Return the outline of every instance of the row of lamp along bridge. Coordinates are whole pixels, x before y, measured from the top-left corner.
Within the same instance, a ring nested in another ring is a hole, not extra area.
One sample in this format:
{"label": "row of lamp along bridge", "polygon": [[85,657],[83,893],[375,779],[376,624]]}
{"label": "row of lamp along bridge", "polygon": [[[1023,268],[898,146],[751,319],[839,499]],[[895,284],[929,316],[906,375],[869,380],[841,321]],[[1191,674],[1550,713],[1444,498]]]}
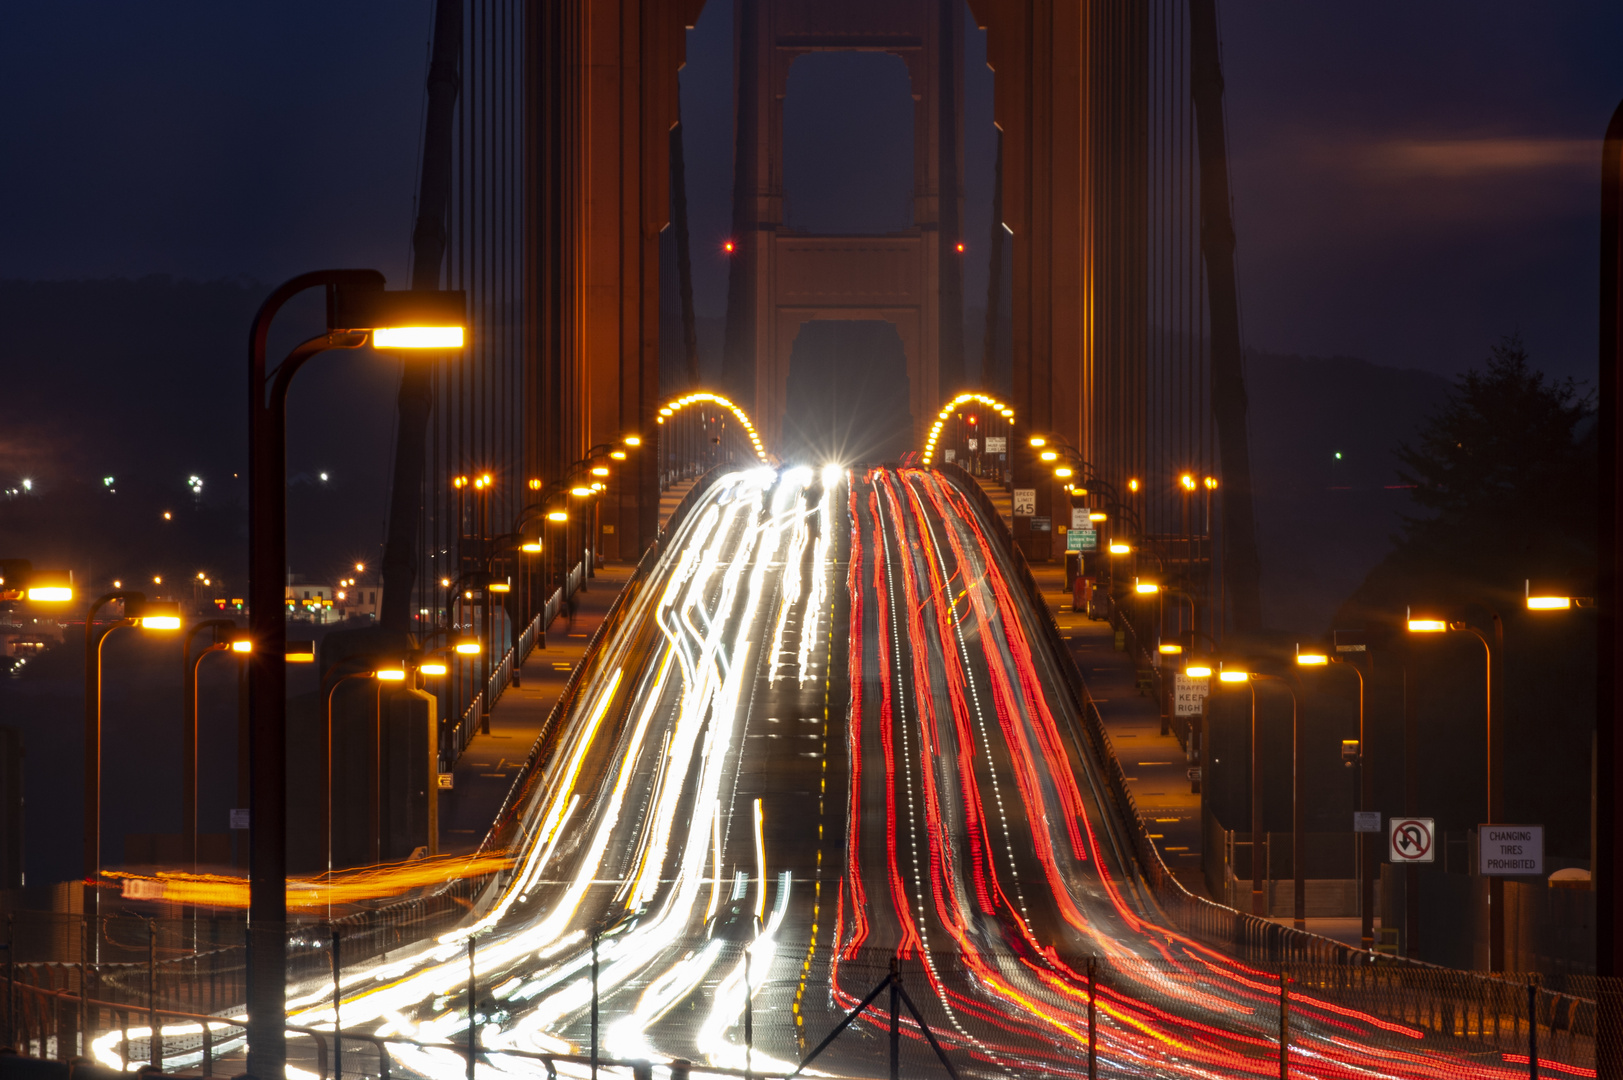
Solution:
{"label": "row of lamp along bridge", "polygon": [[[1173,566],[1145,527],[1135,503],[1145,487],[1137,477],[1126,480],[1124,494],[1062,437],[1038,434],[1025,438],[1039,474],[1045,469],[1070,493],[1074,507],[1097,502],[1093,492],[1103,497],[1103,506],[1089,509],[1089,524],[1106,538],[1100,546],[1108,559],[1096,585],[1110,600],[1113,616],[1136,623],[1145,603],[1153,601],[1153,663],[1207,686],[1244,688],[1250,697],[1252,837],[1262,835],[1262,788],[1256,722],[1256,683],[1273,683],[1285,689],[1292,699],[1292,803],[1293,925],[1305,928],[1304,834],[1299,783],[1298,702],[1293,678],[1260,671],[1237,657],[1225,656],[1219,641],[1198,629],[1202,621],[1198,612],[1207,592],[1199,581],[1169,581]],[[1465,621],[1409,612],[1404,625],[1409,635],[1464,634],[1476,638],[1483,646],[1485,691],[1484,740],[1487,749],[1485,825],[1504,824],[1494,726],[1495,697],[1494,668],[1504,644],[1502,619],[1490,609],[1491,628],[1486,631]],[[1345,653],[1298,643],[1293,666],[1303,672],[1339,666],[1353,673],[1358,687],[1358,739],[1342,741],[1341,760],[1357,772],[1358,810],[1368,812],[1374,805],[1374,773],[1366,761],[1365,672],[1360,668],[1361,645]],[[1374,870],[1378,862],[1378,833],[1361,833],[1359,880],[1362,946],[1373,949]],[[1505,970],[1505,909],[1503,876],[1489,877],[1488,902],[1489,970]],[[960,394],[939,413],[920,459],[927,466],[944,450],[943,428],[958,408],[971,402],[987,406],[1012,423],[1013,410],[986,395]],[[1193,498],[1202,499],[1203,531],[1211,530],[1213,496],[1220,487],[1217,477],[1183,473],[1176,477],[1176,489],[1184,498],[1185,533],[1192,531],[1189,520]],[[1531,580],[1524,584],[1526,610],[1546,613],[1593,607],[1594,599],[1535,589]],[[1190,628],[1167,636],[1162,598],[1170,596],[1188,603]],[[1087,610],[1096,584],[1079,566],[1068,570],[1077,610]],[[1267,915],[1261,859],[1252,858],[1252,914]],[[1140,572],[1140,556],[1152,560],[1157,574]],[[1129,609],[1115,601],[1129,596],[1140,602]]]}
{"label": "row of lamp along bridge", "polygon": [[[184,805],[187,861],[196,860],[196,674],[202,659],[212,651],[233,654],[248,668],[253,776],[249,797],[250,899],[249,1073],[277,1075],[286,1059],[283,965],[286,925],[286,662],[313,662],[313,644],[287,641],[281,567],[285,565],[285,399],[292,376],[320,351],[363,347],[443,355],[465,344],[465,295],[459,292],[388,291],[376,271],[335,270],[303,275],[278,288],[259,310],[251,337],[251,556],[249,626],[245,634],[228,620],[207,620],[192,627],[185,640]],[[497,564],[546,552],[548,528],[562,532],[556,551],[573,551],[577,517],[587,517],[586,535],[595,538],[597,497],[606,489],[612,465],[642,443],[636,434],[592,447],[553,481],[529,480],[533,496],[507,532],[493,535],[488,512],[491,476],[457,477],[451,482],[460,499],[475,500],[476,535],[464,538],[473,557],[458,579],[441,578],[449,608],[477,599],[484,624],[475,635],[441,627],[449,643],[345,674],[325,689],[325,730],[330,741],[332,695],[340,683],[365,677],[381,687],[447,675],[452,657],[482,656],[491,665],[492,613],[497,597],[505,607],[516,576],[526,622],[533,616],[534,595],[551,577],[522,560],[515,575],[498,573]],[[86,615],[85,912],[95,919],[100,870],[101,653],[108,635],[125,626],[159,633],[180,631],[185,623],[177,602],[149,599],[139,591],[117,589],[96,599]],[[1157,554],[1132,500],[1141,490],[1140,480],[1128,479],[1126,496],[1069,445],[1054,436],[1032,435],[1026,441],[1039,467],[1047,466],[1075,500],[1098,490],[1107,508],[1090,510],[1090,525],[1104,533],[1113,514],[1120,525],[1103,548],[1113,562]],[[1156,650],[1164,660],[1181,659],[1184,676],[1247,687],[1255,733],[1256,682],[1281,683],[1292,695],[1294,922],[1304,923],[1301,809],[1295,782],[1297,751],[1294,693],[1289,680],[1216,655],[1218,642],[1192,629],[1176,641],[1160,641],[1162,613],[1157,601]],[[265,350],[270,322],[289,298],[312,287],[327,292],[328,330],[296,347],[281,365],[267,372]],[[1492,734],[1494,660],[1504,641],[1497,614],[1491,636],[1464,622],[1413,616],[1406,625],[1413,634],[1468,632],[1484,644],[1487,689],[1488,824],[1500,817]],[[0,561],[0,601],[60,606],[75,598],[67,575],[35,571],[25,560]],[[1015,411],[989,395],[968,392],[953,399],[935,419],[921,457],[927,467],[936,456],[947,421],[964,405],[985,405],[1012,428]],[[715,404],[733,413],[759,461],[771,460],[747,415],[723,396],[695,391],[662,407],[655,423],[663,425],[689,404]],[[1348,763],[1361,766],[1364,741],[1363,674],[1354,662],[1322,650],[1298,647],[1295,663],[1306,670],[1344,661],[1359,680],[1359,739],[1343,749]],[[1107,580],[1130,577],[1137,597],[1172,595],[1188,601],[1193,628],[1200,594],[1145,575],[1106,573]],[[1502,878],[1491,881],[1490,948],[1492,970],[1502,970],[1504,941]],[[1185,494],[1204,496],[1207,531],[1217,479],[1183,474],[1177,481]],[[1585,598],[1532,594],[1525,599],[1530,611],[1563,611],[1589,604]],[[1260,834],[1260,798],[1253,737],[1253,835]],[[1360,768],[1360,808],[1372,802],[1370,769]],[[1253,859],[1253,907],[1263,902],[1259,862]],[[1363,941],[1371,946],[1372,906],[1365,895]],[[98,626],[96,613],[116,602],[121,616]],[[1374,857],[1363,858],[1362,890],[1370,892]],[[193,657],[192,644],[206,630],[212,641]],[[571,499],[589,507],[582,516],[570,512]],[[322,817],[323,833],[331,831],[330,804]],[[330,760],[322,782],[330,803]],[[331,862],[330,835],[323,846],[323,863]],[[379,778],[371,778],[375,818]],[[1202,636],[1213,646],[1208,654],[1195,644]],[[380,832],[374,821],[374,859]],[[1164,577],[1168,562],[1156,556]]]}

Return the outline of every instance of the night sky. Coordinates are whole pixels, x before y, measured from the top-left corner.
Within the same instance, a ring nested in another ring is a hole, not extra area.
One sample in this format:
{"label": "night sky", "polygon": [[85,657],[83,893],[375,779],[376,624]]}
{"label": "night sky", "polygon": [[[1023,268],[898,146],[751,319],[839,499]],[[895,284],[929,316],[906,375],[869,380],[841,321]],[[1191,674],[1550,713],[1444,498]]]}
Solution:
{"label": "night sky", "polygon": [[[1598,138],[1623,91],[1623,5],[1601,0],[1545,5],[1505,2],[1281,4],[1234,0],[1221,4],[1246,342],[1268,350],[1363,358],[1450,374],[1479,359],[1498,336],[1518,329],[1546,367],[1588,377],[1594,364]],[[266,7],[179,2],[143,6],[99,0],[70,4],[17,1],[0,12],[0,123],[8,167],[0,171],[0,278],[57,279],[162,273],[199,280],[242,275],[268,283],[317,265],[377,265],[397,282],[404,276],[415,182],[431,2],[285,2]],[[908,116],[899,61],[882,56],[823,56],[794,73],[788,109],[791,220],[880,229],[899,215],[909,182]],[[712,0],[691,39],[683,85],[700,313],[720,315],[725,292],[724,239],[730,178],[730,5]],[[967,297],[981,296],[991,166],[990,81],[977,34],[969,45]]]}

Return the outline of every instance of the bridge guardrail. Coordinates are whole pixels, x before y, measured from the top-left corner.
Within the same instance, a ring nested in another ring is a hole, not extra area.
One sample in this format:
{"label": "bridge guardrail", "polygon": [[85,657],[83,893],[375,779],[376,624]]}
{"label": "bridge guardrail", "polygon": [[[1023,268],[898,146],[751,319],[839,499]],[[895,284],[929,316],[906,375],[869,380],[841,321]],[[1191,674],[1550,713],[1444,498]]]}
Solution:
{"label": "bridge guardrail", "polygon": [[[1082,722],[1082,734],[1100,767],[1122,826],[1126,829],[1142,877],[1159,908],[1177,930],[1239,958],[1258,964],[1307,965],[1316,968],[1380,968],[1378,978],[1446,992],[1450,1001],[1425,1003],[1449,1016],[1467,1016],[1479,1002],[1527,992],[1525,982],[1515,977],[1459,971],[1413,959],[1369,952],[1231,908],[1190,893],[1165,864],[1140,815],[1107,730],[1027,562],[977,481],[954,463],[935,464],[996,528],[987,531],[997,536],[1013,566]],[[1564,1008],[1592,1014],[1598,994],[1623,992],[1623,981],[1582,976],[1547,979],[1536,992],[1541,1010],[1557,1012]],[[1623,1041],[1623,1032],[1601,1032],[1603,1038]]]}

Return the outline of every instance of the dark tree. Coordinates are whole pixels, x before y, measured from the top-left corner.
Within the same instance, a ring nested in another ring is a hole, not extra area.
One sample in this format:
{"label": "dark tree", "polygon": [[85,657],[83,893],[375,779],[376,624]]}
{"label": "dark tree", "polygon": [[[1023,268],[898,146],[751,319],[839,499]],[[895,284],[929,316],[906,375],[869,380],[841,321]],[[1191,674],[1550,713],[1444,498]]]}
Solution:
{"label": "dark tree", "polygon": [[1553,381],[1532,367],[1519,336],[1511,336],[1492,349],[1485,368],[1462,374],[1442,408],[1431,417],[1413,444],[1403,443],[1396,452],[1404,482],[1414,484],[1413,497],[1420,514],[1407,517],[1402,545],[1424,560],[1443,559],[1449,575],[1475,568],[1486,570],[1506,555],[1539,563],[1525,570],[1572,575],[1577,563],[1592,558],[1594,448],[1591,424],[1592,398],[1571,379]]}

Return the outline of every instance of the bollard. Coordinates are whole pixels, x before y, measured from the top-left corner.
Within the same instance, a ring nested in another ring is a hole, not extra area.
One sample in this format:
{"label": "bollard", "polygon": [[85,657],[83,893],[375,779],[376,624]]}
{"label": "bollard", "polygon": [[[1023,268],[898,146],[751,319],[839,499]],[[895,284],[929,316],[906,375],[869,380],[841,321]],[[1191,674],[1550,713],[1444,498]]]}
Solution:
{"label": "bollard", "polygon": [[594,929],[591,940],[591,968],[590,1057],[591,1079],[597,1080],[599,1065],[598,1036],[599,1008],[598,983],[599,968],[598,961],[598,952],[599,932]]}
{"label": "bollard", "polygon": [[156,929],[155,920],[149,918],[148,995],[149,1044],[149,1063],[152,1068],[161,1070],[162,1058],[162,1036],[156,1006],[157,985],[156,962]]}
{"label": "bollard", "polygon": [[340,950],[340,936],[338,928],[330,926],[331,948],[331,964],[334,982],[333,1004],[334,1014],[334,1080],[342,1080],[343,1051],[342,1046],[342,1032],[340,1016],[341,994],[340,977],[341,973]]}
{"label": "bollard", "polygon": [[1287,968],[1283,963],[1280,968],[1279,1029],[1279,1080],[1288,1080],[1289,1058],[1289,1010],[1288,989],[1289,981]]}
{"label": "bollard", "polygon": [[892,957],[891,962],[891,972],[889,980],[889,1008],[890,1018],[889,1041],[889,1080],[899,1080],[899,1062],[900,1034],[898,1010],[900,975],[898,958]]}
{"label": "bollard", "polygon": [[1086,970],[1087,982],[1087,1012],[1088,1034],[1087,1065],[1088,1080],[1097,1080],[1096,1026],[1096,958],[1089,957]]}
{"label": "bollard", "polygon": [[1527,992],[1529,1077],[1533,1080],[1538,1080],[1539,1069],[1538,1022],[1538,1001],[1539,981],[1537,973],[1529,977]]}
{"label": "bollard", "polygon": [[468,1054],[466,1070],[467,1080],[474,1080],[477,1037],[475,1010],[476,1005],[475,942],[471,934],[468,940],[468,986],[467,990],[468,1018]]}
{"label": "bollard", "polygon": [[691,1062],[686,1059],[678,1058],[672,1060],[669,1065],[670,1080],[690,1080],[690,1074]]}
{"label": "bollard", "polygon": [[632,1072],[633,1080],[652,1080],[653,1068],[651,1062],[641,1060],[632,1062]]}

